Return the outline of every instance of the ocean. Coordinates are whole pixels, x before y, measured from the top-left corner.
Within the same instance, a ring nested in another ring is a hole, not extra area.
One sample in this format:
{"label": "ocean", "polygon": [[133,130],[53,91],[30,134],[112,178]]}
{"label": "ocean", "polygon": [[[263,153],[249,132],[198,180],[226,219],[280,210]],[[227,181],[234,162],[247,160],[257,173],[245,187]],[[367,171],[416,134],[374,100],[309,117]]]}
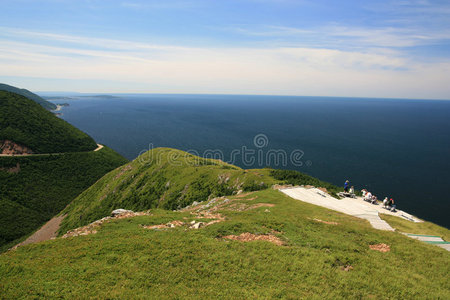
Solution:
{"label": "ocean", "polygon": [[223,95],[194,95],[120,94],[113,97],[75,96],[68,99],[52,99],[53,103],[70,103],[61,110],[63,119],[91,135],[97,142],[109,146],[129,159],[134,159],[142,152],[155,147],[172,147],[204,156],[218,158],[245,168],[271,167],[297,170],[341,186],[347,178],[356,189],[366,188],[381,199],[388,197],[394,198],[398,208],[430,221],[450,228],[449,210],[450,206],[450,101],[426,100],[351,98]]}

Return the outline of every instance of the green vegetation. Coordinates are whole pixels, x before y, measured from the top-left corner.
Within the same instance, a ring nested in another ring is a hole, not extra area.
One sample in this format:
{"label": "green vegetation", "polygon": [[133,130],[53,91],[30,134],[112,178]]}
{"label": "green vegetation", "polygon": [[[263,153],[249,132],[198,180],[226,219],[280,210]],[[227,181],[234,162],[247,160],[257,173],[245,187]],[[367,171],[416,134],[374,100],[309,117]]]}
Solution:
{"label": "green vegetation", "polygon": [[71,152],[90,151],[96,149],[96,144],[94,140],[86,134],[71,125],[65,121],[57,117],[34,102],[20,95],[4,91],[0,91],[0,141],[5,140],[11,140],[18,144],[28,147],[35,153],[54,153]]}
{"label": "green vegetation", "polygon": [[394,216],[385,214],[380,214],[381,218],[386,221],[393,227],[401,232],[406,233],[420,234],[429,235],[434,235],[439,236],[446,241],[450,241],[450,231],[446,228],[442,227],[430,222],[416,223]]}
{"label": "green vegetation", "polygon": [[250,191],[267,188],[277,181],[270,177],[268,169],[258,170],[244,170],[220,161],[200,158],[179,150],[164,148],[157,148],[142,155],[132,162],[109,173],[73,201],[62,213],[67,215],[61,226],[60,232],[64,233],[68,230],[84,225],[108,215],[113,209],[122,208],[138,211],[157,207],[170,210],[182,208],[196,201],[203,201],[208,198],[233,194],[240,190],[245,191]]}
{"label": "green vegetation", "polygon": [[106,173],[127,162],[124,158],[109,148],[105,147],[97,152],[68,153],[56,155],[0,157],[0,215],[0,252],[16,244],[18,240],[35,230],[59,212],[72,200]]}
{"label": "green vegetation", "polygon": [[338,187],[330,183],[322,181],[318,179],[297,171],[291,170],[271,170],[270,175],[275,179],[284,181],[286,184],[297,185],[309,185],[317,187],[321,187],[326,188],[331,195],[336,196],[338,192],[344,192],[343,188]]}
{"label": "green vegetation", "polygon": [[111,149],[104,148],[99,151],[93,151],[97,146],[93,139],[68,123],[58,118],[35,102],[20,95],[6,91],[0,91],[0,141],[9,140],[21,146],[29,147],[35,153],[41,153],[41,155],[0,157],[0,226],[0,252],[7,249],[23,239],[59,212],[72,200],[84,190],[106,173],[128,161]]}
{"label": "green vegetation", "polygon": [[21,89],[16,87],[5,84],[0,83],[0,91],[6,91],[21,95],[29,99],[30,99],[39,104],[43,107],[48,110],[52,110],[56,109],[56,105],[52,103],[47,101],[39,96],[25,89]]}
{"label": "green vegetation", "polygon": [[[24,247],[0,255],[0,293],[4,299],[30,298],[111,299],[149,298],[162,299],[185,298],[207,299],[216,298],[241,299],[253,298],[364,299],[450,299],[450,285],[447,277],[450,272],[449,253],[441,248],[408,238],[398,233],[375,230],[366,221],[292,199],[275,190],[263,190],[235,200],[218,211],[227,217],[225,221],[195,230],[184,227],[162,230],[145,229],[140,225],[154,225],[176,220],[189,222],[197,217],[187,212],[176,212],[153,209],[152,215],[112,221],[103,225],[96,234],[49,241]],[[285,242],[286,246],[278,246],[265,241],[241,242],[222,239],[225,235],[249,232],[255,234],[270,234],[274,234]],[[274,207],[262,207],[241,211],[232,211],[232,205],[237,203],[252,205],[259,203],[272,203]],[[390,252],[383,253],[369,249],[369,245],[384,243],[390,246]],[[336,225],[326,224],[316,220],[339,223]],[[211,165],[207,168],[215,169],[221,166]],[[120,182],[126,178],[122,175],[116,181]]]}

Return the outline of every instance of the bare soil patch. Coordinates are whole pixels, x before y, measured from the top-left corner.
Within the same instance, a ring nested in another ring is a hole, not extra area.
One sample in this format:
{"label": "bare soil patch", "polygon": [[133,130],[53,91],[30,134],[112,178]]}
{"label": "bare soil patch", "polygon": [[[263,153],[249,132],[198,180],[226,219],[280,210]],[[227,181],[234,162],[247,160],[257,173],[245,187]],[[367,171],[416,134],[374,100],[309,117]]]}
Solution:
{"label": "bare soil patch", "polygon": [[239,235],[231,235],[221,237],[224,239],[229,239],[244,242],[256,241],[257,240],[267,241],[279,246],[281,246],[285,244],[282,240],[275,236],[270,234],[266,235],[257,235],[250,233],[246,232],[248,233],[243,233]]}
{"label": "bare soil patch", "polygon": [[339,225],[339,223],[331,221],[326,221],[319,219],[315,218],[312,220],[322,223],[332,225]]}
{"label": "bare soil patch", "polygon": [[383,252],[389,252],[390,250],[390,246],[386,244],[382,243],[381,244],[369,245],[369,248],[372,250]]}
{"label": "bare soil patch", "polygon": [[13,141],[9,140],[4,140],[0,141],[0,154],[3,155],[22,155],[33,154],[33,151],[29,148],[25,146],[18,144]]}
{"label": "bare soil patch", "polygon": [[276,204],[268,203],[258,203],[256,204],[251,206],[247,209],[253,209],[261,207],[274,207],[275,205]]}
{"label": "bare soil patch", "polygon": [[347,272],[354,269],[353,266],[349,265],[344,265],[346,266],[342,266],[341,269],[342,270]]}
{"label": "bare soil patch", "polygon": [[61,237],[63,238],[79,236],[93,234],[97,233],[97,230],[105,223],[115,219],[122,219],[134,217],[138,216],[151,215],[149,211],[145,211],[147,212],[129,212],[125,213],[112,217],[111,216],[105,217],[99,220],[97,220],[85,226],[74,229],[69,231]]}
{"label": "bare soil patch", "polygon": [[248,205],[244,203],[234,203],[226,207],[226,209],[234,211],[244,211],[254,209],[261,207],[274,207],[275,205],[276,204],[266,203],[259,203],[252,205]]}
{"label": "bare soil patch", "polygon": [[234,197],[237,198],[245,198],[245,197],[250,195],[254,193],[255,192],[249,192],[245,193],[242,193]]}
{"label": "bare soil patch", "polygon": [[294,186],[290,184],[286,185],[274,184],[273,186],[272,184],[272,189],[277,190],[289,188],[291,188]]}

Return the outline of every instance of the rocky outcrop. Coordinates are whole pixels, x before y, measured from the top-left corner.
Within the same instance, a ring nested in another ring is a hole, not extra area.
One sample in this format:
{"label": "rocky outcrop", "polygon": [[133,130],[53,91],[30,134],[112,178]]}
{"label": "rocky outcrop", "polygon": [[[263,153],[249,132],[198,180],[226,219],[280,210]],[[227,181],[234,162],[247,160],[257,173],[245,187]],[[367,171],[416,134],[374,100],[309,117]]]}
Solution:
{"label": "rocky outcrop", "polygon": [[122,209],[115,209],[117,210],[113,210],[111,214],[112,217],[116,217],[123,214],[133,214],[134,212],[130,210]]}
{"label": "rocky outcrop", "polygon": [[10,140],[1,140],[0,143],[0,154],[7,155],[20,155],[33,154],[33,151],[27,147],[22,145],[20,145]]}

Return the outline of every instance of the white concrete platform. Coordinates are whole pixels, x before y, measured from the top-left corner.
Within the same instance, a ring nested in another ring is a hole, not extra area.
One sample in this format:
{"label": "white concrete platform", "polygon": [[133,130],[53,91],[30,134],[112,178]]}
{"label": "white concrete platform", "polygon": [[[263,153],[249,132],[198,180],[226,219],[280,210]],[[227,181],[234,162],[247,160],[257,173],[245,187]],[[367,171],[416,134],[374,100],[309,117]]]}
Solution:
{"label": "white concrete platform", "polygon": [[[385,210],[381,207],[366,202],[361,199],[346,198],[338,200],[323,192],[316,188],[295,187],[295,188],[280,189],[280,191],[293,198],[299,200],[316,205],[324,207],[350,215],[368,220],[374,228],[382,230],[395,231],[390,225],[379,217],[378,212],[379,214],[378,208]],[[387,213],[396,214],[394,213],[386,210]]]}
{"label": "white concrete platform", "polygon": [[[421,220],[403,211],[399,210],[392,212],[384,208],[381,204],[375,205],[364,201],[361,197],[353,198],[344,198],[339,200],[331,196],[316,188],[293,187],[291,188],[280,189],[281,192],[295,199],[312,204],[320,206],[337,211],[360,218],[368,220],[372,227],[376,229],[391,231],[396,231],[390,225],[379,217],[379,213],[387,214],[403,218],[412,222],[424,222]],[[442,237],[426,235],[403,233],[411,238],[417,239],[424,242],[435,245],[450,251],[450,242],[443,241]]]}

